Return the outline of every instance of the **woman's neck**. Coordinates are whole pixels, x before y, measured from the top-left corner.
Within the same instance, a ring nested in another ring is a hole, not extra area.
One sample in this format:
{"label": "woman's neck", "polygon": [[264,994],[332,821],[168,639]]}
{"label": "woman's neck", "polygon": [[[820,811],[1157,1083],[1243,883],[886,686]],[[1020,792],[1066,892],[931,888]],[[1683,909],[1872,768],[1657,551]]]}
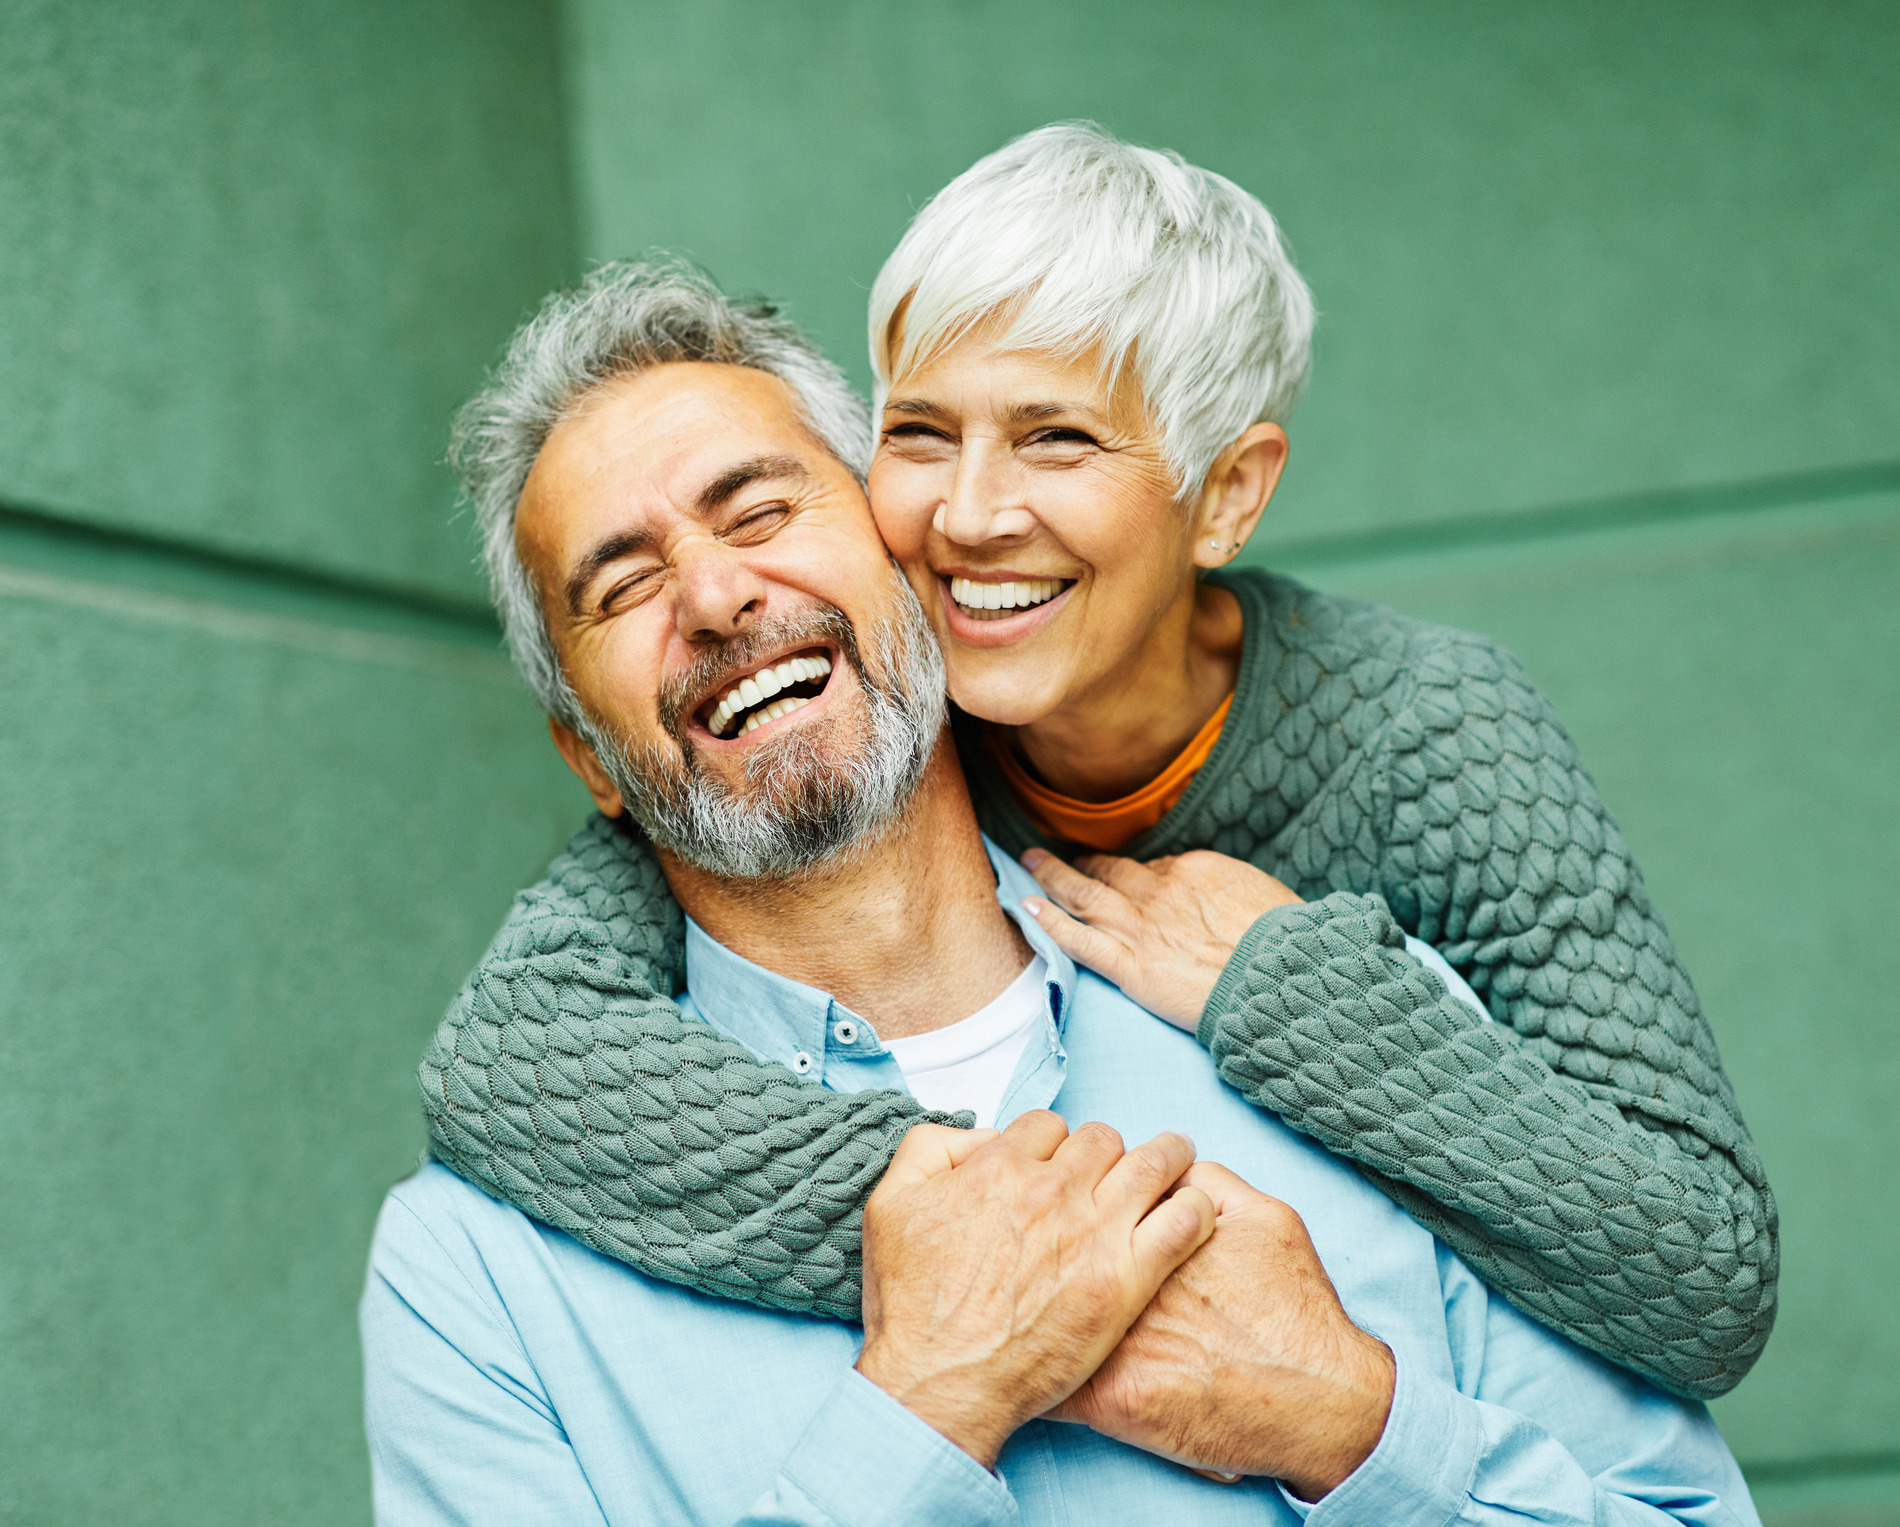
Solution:
{"label": "woman's neck", "polygon": [[1050,789],[1084,802],[1119,800],[1155,779],[1188,745],[1234,689],[1240,665],[1243,623],[1239,601],[1228,591],[1196,580],[1188,585],[1159,622],[1132,665],[1033,724],[1005,730],[1005,738]]}

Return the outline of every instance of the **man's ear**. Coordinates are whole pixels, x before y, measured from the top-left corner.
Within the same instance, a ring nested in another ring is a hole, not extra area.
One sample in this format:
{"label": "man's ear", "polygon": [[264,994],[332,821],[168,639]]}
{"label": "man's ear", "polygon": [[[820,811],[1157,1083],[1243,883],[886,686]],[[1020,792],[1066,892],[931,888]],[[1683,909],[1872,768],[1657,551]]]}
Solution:
{"label": "man's ear", "polygon": [[619,792],[602,767],[592,747],[574,732],[551,716],[548,722],[550,734],[555,745],[569,766],[583,781],[599,810],[611,819],[623,814],[625,807]]}
{"label": "man's ear", "polygon": [[1284,470],[1290,447],[1285,431],[1277,424],[1262,422],[1250,426],[1230,447],[1223,451],[1208,474],[1196,512],[1193,562],[1200,567],[1219,567],[1231,561],[1256,528]]}

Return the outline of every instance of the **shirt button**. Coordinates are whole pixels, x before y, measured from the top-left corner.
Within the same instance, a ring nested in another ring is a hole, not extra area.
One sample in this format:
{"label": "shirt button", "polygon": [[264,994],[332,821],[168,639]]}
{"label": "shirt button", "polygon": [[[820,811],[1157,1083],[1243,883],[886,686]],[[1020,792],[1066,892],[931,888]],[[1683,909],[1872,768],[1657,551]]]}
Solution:
{"label": "shirt button", "polygon": [[857,1025],[852,1020],[841,1020],[835,1024],[833,1031],[834,1036],[840,1044],[848,1046],[854,1044],[859,1034]]}
{"label": "shirt button", "polygon": [[793,1071],[801,1076],[811,1072],[814,1063],[811,1056],[807,1052],[800,1051],[795,1053],[791,1063]]}

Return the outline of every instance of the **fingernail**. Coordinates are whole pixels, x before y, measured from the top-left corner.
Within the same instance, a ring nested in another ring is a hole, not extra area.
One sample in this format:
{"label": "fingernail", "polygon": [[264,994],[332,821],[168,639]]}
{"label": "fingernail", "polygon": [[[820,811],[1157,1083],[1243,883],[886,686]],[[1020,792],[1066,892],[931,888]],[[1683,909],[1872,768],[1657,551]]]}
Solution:
{"label": "fingernail", "polygon": [[1023,898],[1021,905],[1031,916],[1039,919],[1044,912],[1044,904],[1038,898]]}
{"label": "fingernail", "polygon": [[1041,861],[1049,856],[1046,851],[1036,848],[1030,848],[1021,857],[1021,861],[1025,867],[1033,871]]}

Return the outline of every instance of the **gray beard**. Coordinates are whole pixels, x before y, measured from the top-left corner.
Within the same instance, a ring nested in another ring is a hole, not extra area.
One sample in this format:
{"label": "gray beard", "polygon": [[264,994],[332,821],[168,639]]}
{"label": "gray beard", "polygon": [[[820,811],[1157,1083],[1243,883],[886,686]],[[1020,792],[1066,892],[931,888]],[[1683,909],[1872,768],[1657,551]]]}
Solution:
{"label": "gray beard", "polygon": [[[870,632],[868,660],[850,620],[835,606],[761,625],[704,653],[660,695],[660,720],[676,746],[632,745],[589,714],[578,727],[632,815],[656,845],[722,879],[790,880],[869,846],[902,815],[922,778],[946,719],[945,669],[935,635],[908,582],[896,576],[901,598],[898,616]],[[743,787],[706,774],[687,732],[689,698],[706,693],[709,680],[786,646],[834,642],[857,676],[864,699],[862,735],[848,746],[833,739],[844,718],[834,716],[785,730],[746,755]]]}

